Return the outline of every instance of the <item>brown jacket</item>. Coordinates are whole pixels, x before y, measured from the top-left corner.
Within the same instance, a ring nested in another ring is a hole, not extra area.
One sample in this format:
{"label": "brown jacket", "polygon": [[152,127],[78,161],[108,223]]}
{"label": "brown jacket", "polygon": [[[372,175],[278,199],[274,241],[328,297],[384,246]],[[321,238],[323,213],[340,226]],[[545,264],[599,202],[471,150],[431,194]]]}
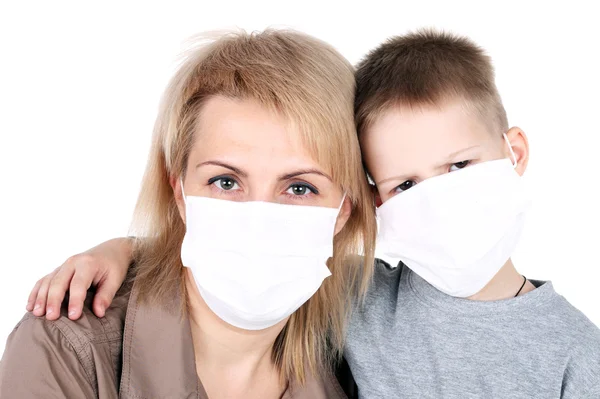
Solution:
{"label": "brown jacket", "polygon": [[[138,304],[136,300],[136,290],[134,284],[133,293],[119,292],[104,318],[96,318],[86,305],[83,315],[77,322],[67,319],[64,308],[62,317],[53,322],[27,313],[9,336],[0,366],[0,399],[59,398],[80,399],[91,398],[110,399],[114,398],[133,399],[169,398],[184,399],[208,399],[206,394],[197,376],[189,320],[182,319],[178,312],[169,312]],[[309,380],[304,387],[294,387],[293,383],[284,394],[282,399],[343,399],[347,397],[335,377],[327,374]]]}

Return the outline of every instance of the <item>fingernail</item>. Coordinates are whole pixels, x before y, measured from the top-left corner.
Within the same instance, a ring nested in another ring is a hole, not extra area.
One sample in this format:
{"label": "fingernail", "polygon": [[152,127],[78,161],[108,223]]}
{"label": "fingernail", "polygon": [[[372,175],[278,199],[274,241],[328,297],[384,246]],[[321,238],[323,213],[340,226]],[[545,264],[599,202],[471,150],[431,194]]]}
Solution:
{"label": "fingernail", "polygon": [[69,317],[73,317],[75,314],[76,313],[74,309],[70,309],[72,310],[69,310],[68,315]]}
{"label": "fingernail", "polygon": [[47,314],[52,314],[54,311],[52,307],[48,307],[46,311]]}
{"label": "fingernail", "polygon": [[34,311],[40,309],[41,307],[42,306],[38,303],[36,303],[34,309]]}

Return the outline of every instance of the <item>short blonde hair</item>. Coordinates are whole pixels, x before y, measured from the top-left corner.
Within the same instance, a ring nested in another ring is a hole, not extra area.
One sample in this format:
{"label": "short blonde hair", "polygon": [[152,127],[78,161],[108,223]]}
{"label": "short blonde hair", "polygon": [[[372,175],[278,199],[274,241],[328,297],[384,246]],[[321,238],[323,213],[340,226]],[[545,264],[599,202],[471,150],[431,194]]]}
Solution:
{"label": "short blonde hair", "polygon": [[505,133],[508,129],[507,116],[495,83],[494,69],[490,57],[478,46],[468,38],[432,29],[423,29],[408,34],[391,38],[371,51],[357,66],[355,108],[357,128],[360,135],[367,130],[382,113],[394,106],[416,107],[421,106],[439,106],[448,101],[463,100],[467,108],[473,108],[491,130],[498,133]]}
{"label": "short blonde hair", "polygon": [[136,278],[140,300],[159,304],[178,290],[185,290],[180,253],[185,227],[178,213],[170,179],[184,175],[189,153],[194,141],[197,122],[203,104],[213,96],[255,100],[283,115],[301,132],[303,141],[322,167],[329,169],[334,182],[340,185],[352,203],[352,212],[345,226],[334,240],[334,255],[329,264],[332,274],[312,298],[293,314],[276,341],[273,350],[273,360],[280,367],[282,379],[304,383],[307,372],[320,373],[322,367],[337,359],[343,347],[343,338],[350,307],[357,294],[364,293],[372,273],[376,228],[374,208],[363,167],[353,118],[354,76],[352,67],[334,48],[315,38],[293,31],[268,30],[260,33],[231,33],[204,42],[190,50],[165,92],[156,122],[152,145],[134,217],[133,234],[144,238],[136,242]]}

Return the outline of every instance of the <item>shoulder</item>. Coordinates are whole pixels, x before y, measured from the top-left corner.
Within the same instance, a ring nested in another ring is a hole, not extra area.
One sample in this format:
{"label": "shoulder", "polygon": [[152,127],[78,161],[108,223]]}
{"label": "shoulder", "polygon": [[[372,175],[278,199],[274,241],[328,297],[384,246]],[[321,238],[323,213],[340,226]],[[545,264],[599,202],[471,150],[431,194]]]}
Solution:
{"label": "shoulder", "polygon": [[545,316],[548,333],[552,333],[552,337],[547,337],[547,342],[552,342],[557,350],[563,351],[565,362],[564,384],[564,398],[589,397],[585,395],[600,395],[600,329],[593,323],[580,311],[572,305],[563,297],[558,294],[552,304],[552,308]]}
{"label": "shoulder", "polygon": [[569,346],[591,346],[600,348],[600,329],[581,312],[576,308],[561,295],[555,294],[554,300],[548,304],[550,309],[545,315],[542,315],[549,330],[554,332],[555,337],[562,339],[565,344],[570,344]]}
{"label": "shoulder", "polygon": [[47,320],[43,317],[37,317],[28,312],[16,327],[13,333],[26,336],[32,334],[41,334],[49,338],[44,343],[49,344],[64,340],[69,343],[69,347],[80,357],[85,359],[93,347],[108,344],[122,342],[123,331],[129,296],[129,290],[122,290],[118,292],[103,318],[98,318],[91,310],[91,304],[94,294],[91,290],[87,296],[81,317],[77,320],[70,320],[67,316],[66,300],[63,305],[60,318],[53,321]]}
{"label": "shoulder", "polygon": [[[82,317],[76,321],[68,320],[66,306],[61,309],[61,317],[53,321],[27,313],[17,325],[9,336],[0,366],[0,399],[4,399],[9,391],[13,395],[18,392],[20,397],[48,397],[53,395],[67,397],[97,397],[99,374],[112,380],[117,378],[116,372],[120,356],[124,323],[127,305],[128,292],[120,292],[102,319],[98,318],[85,305]],[[88,305],[93,294],[89,293],[86,301]]]}

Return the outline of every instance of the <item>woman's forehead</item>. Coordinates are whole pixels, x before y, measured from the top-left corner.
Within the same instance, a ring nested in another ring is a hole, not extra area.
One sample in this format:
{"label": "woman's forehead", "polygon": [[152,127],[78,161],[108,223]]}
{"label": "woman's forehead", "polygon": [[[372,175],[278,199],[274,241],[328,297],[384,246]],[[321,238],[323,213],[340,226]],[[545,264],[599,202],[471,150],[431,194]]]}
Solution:
{"label": "woman's forehead", "polygon": [[206,162],[209,158],[226,159],[246,164],[254,164],[257,169],[269,165],[273,169],[305,168],[320,169],[325,173],[330,174],[327,163],[320,162],[315,151],[310,151],[304,136],[296,124],[290,123],[289,119],[253,100],[240,100],[216,97],[207,101],[202,110],[198,122],[196,136],[191,151],[190,158],[194,158],[193,162]]}

